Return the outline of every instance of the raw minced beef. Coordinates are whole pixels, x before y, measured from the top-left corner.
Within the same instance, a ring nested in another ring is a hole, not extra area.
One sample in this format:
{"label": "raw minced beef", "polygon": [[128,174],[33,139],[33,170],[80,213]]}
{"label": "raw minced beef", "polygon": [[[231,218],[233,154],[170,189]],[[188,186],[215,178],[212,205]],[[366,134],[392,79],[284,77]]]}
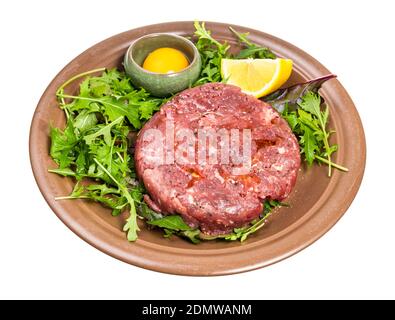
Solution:
{"label": "raw minced beef", "polygon": [[[150,119],[140,132],[136,143],[135,158],[138,177],[144,184],[149,194],[144,198],[151,208],[164,214],[180,214],[189,225],[200,228],[202,232],[211,235],[227,234],[234,228],[245,225],[258,217],[262,212],[264,199],[284,200],[290,193],[295,183],[300,163],[299,145],[286,121],[269,105],[251,96],[244,94],[237,87],[220,83],[211,83],[183,91],[168,102]],[[202,129],[217,132],[224,128],[226,133],[236,129],[241,133],[238,138],[239,150],[229,148],[231,155],[227,164],[221,157],[226,150],[224,142],[218,137],[214,141],[218,142],[215,150],[210,149],[210,145],[206,146],[208,153],[198,161],[198,132]],[[232,152],[241,153],[244,141],[241,134],[244,128],[251,131],[250,162],[248,167],[240,165],[240,159],[232,158]],[[168,150],[161,147],[161,143],[165,146],[166,136],[166,129],[169,137],[169,123],[173,123],[174,134],[170,134],[176,162],[161,160]],[[192,132],[191,143],[186,145],[184,140],[177,141],[178,133]],[[210,152],[217,153],[217,163],[212,163],[208,157]],[[157,129],[162,135],[149,138],[150,129]]]}

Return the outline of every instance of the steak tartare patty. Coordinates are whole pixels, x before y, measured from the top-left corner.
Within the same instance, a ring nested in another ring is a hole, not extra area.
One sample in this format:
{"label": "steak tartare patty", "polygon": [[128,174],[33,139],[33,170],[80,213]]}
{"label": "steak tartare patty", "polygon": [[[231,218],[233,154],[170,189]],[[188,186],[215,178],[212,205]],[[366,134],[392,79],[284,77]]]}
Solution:
{"label": "steak tartare patty", "polygon": [[[290,193],[295,183],[300,163],[300,154],[298,142],[287,123],[271,106],[249,95],[245,94],[237,87],[220,83],[211,83],[183,91],[168,102],[148,121],[140,132],[136,142],[135,156],[137,175],[144,184],[149,194],[145,196],[145,201],[153,210],[166,214],[180,214],[191,227],[199,227],[203,233],[210,235],[228,234],[234,228],[243,226],[255,219],[263,212],[263,203],[266,199],[283,201]],[[232,140],[239,142],[239,150],[229,147],[229,161],[210,162],[208,157],[217,151],[217,159],[226,153],[226,145],[231,146],[228,140],[221,140],[218,135],[215,140],[222,149],[218,150],[210,144],[206,145],[208,151],[203,162],[196,160],[200,151],[198,149],[199,133],[201,129],[227,132],[249,130],[251,139],[248,146],[250,150],[250,160],[248,168],[232,156],[236,151],[240,151],[246,143],[240,136]],[[169,151],[173,147],[176,159],[172,161]],[[186,132],[193,132],[187,143],[185,141]],[[163,157],[169,154],[164,162]]]}

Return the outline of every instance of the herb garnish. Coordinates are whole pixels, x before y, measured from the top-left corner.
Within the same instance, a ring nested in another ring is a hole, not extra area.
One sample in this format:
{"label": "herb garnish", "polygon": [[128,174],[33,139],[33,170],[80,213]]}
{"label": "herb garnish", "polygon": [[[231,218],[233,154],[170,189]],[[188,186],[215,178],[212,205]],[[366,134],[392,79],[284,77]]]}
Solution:
{"label": "herb garnish", "polygon": [[[59,167],[48,171],[65,176],[72,176],[78,181],[70,196],[57,197],[57,200],[72,199],[88,199],[99,202],[112,209],[113,215],[117,215],[128,209],[129,216],[124,227],[129,241],[136,241],[138,228],[137,221],[136,203],[141,204],[143,200],[143,189],[135,179],[134,162],[128,150],[129,146],[128,136],[130,132],[139,129],[145,121],[151,117],[154,112],[158,110],[163,100],[152,97],[143,89],[136,90],[132,86],[129,78],[123,73],[116,70],[105,70],[100,77],[87,77],[80,85],[79,94],[75,96],[64,93],[67,85],[73,81],[105,69],[97,69],[74,77],[61,86],[57,92],[58,100],[61,108],[65,111],[67,122],[64,132],[57,128],[51,128],[51,141],[50,154]],[[85,186],[81,182],[87,178],[96,181]]]}
{"label": "herb garnish", "polygon": [[202,67],[201,72],[199,79],[195,82],[194,86],[200,85],[211,82],[222,82],[221,71],[221,59],[229,57],[228,51],[230,47],[227,43],[221,43],[216,40],[211,36],[211,32],[205,29],[205,24],[203,21],[201,24],[196,20],[194,24],[196,30],[194,35],[198,37],[196,46],[201,56],[202,63]]}
{"label": "herb garnish", "polygon": [[[230,45],[227,43],[221,43],[211,36],[211,32],[206,29],[204,22],[200,23],[196,20],[194,24],[196,30],[194,35],[197,37],[196,46],[201,56],[202,62],[202,70],[199,79],[195,82],[194,86],[201,85],[210,82],[220,82],[224,80],[221,76],[221,62],[222,58],[232,58],[232,56],[229,52]],[[262,58],[275,59],[276,55],[267,48],[263,47],[251,42],[248,38],[248,33],[239,33],[230,26],[230,29],[236,36],[240,44],[245,47],[234,58],[240,59],[253,58]]]}
{"label": "herb garnish", "polygon": [[255,58],[262,59],[276,59],[276,55],[269,49],[265,47],[260,46],[252,42],[248,39],[249,33],[239,33],[231,27],[229,27],[229,28],[232,32],[238,39],[241,45],[242,45],[246,48],[244,48],[234,57],[237,59]]}
{"label": "herb garnish", "polygon": [[287,206],[289,205],[273,200],[266,200],[263,205],[263,211],[260,217],[247,225],[242,227],[233,229],[231,233],[223,235],[213,236],[202,234],[199,229],[194,229],[185,223],[181,216],[177,215],[166,216],[158,219],[154,219],[148,222],[148,224],[154,226],[162,228],[165,233],[165,237],[169,237],[173,235],[177,235],[189,239],[192,243],[197,243],[201,240],[208,240],[221,239],[229,241],[239,240],[241,242],[245,241],[249,236],[263,227],[266,223],[267,218],[272,214],[274,208],[282,206]]}
{"label": "herb garnish", "polygon": [[329,137],[335,131],[330,131],[328,132],[326,128],[329,114],[329,110],[327,106],[321,112],[321,97],[317,94],[309,90],[302,98],[300,102],[298,103],[299,109],[293,111],[289,111],[287,106],[281,115],[286,119],[294,133],[298,138],[302,153],[310,167],[312,165],[314,160],[328,165],[328,176],[332,176],[332,167],[336,168],[343,171],[348,171],[348,169],[344,167],[332,162],[331,156],[338,148],[338,144],[330,145],[329,142]]}

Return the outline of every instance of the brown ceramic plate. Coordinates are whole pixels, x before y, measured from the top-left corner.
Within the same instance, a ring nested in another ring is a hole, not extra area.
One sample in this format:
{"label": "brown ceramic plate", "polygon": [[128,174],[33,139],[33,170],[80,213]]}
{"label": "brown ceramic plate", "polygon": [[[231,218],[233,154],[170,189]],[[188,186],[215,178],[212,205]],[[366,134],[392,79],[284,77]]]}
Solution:
{"label": "brown ceramic plate", "polygon": [[[290,256],[311,244],[325,233],[338,221],[348,208],[356,194],[363,176],[366,155],[364,134],[360,118],[352,101],[338,80],[331,80],[324,84],[321,93],[329,105],[331,112],[331,127],[337,131],[332,140],[340,145],[340,149],[335,156],[335,161],[348,167],[350,171],[346,174],[335,170],[332,178],[327,178],[327,167],[314,165],[311,169],[302,168],[295,189],[287,202],[291,204],[291,208],[282,208],[271,217],[266,226],[251,236],[244,243],[219,241],[208,241],[195,245],[176,237],[169,239],[164,238],[161,232],[147,230],[142,223],[139,238],[134,244],[128,242],[122,229],[125,217],[112,217],[109,211],[98,204],[80,200],[74,201],[55,201],[54,197],[68,194],[73,186],[72,180],[48,173],[47,169],[55,165],[48,155],[49,145],[49,127],[51,123],[57,126],[64,126],[64,113],[56,106],[55,91],[64,81],[81,72],[101,67],[122,67],[121,62],[126,49],[134,39],[146,34],[158,32],[171,32],[182,35],[191,35],[194,31],[193,22],[175,22],[147,26],[125,32],[110,38],[92,47],[70,62],[54,79],[47,88],[39,102],[32,121],[30,136],[30,154],[33,171],[41,192],[54,212],[73,232],[98,249],[114,257],[131,264],[153,270],[169,273],[187,275],[219,275],[242,272],[266,266]],[[233,26],[237,31],[250,32],[251,40],[269,47],[281,57],[286,57],[294,60],[294,70],[288,85],[328,74],[328,70],[312,57],[289,43],[264,33],[239,26]],[[207,28],[213,31],[214,37],[235,44],[234,38],[228,29],[228,24],[214,23],[207,23]],[[76,91],[77,83],[68,90]]]}

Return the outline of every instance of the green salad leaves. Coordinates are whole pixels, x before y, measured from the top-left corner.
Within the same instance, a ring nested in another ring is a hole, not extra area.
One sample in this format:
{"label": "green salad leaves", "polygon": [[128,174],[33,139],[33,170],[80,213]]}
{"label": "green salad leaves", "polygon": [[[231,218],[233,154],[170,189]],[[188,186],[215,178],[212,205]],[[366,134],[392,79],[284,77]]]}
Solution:
{"label": "green salad leaves", "polygon": [[[130,242],[136,240],[138,230],[136,204],[142,204],[143,188],[135,179],[134,162],[129,151],[129,134],[140,129],[144,122],[149,119],[162,103],[162,99],[151,97],[145,90],[133,88],[128,77],[123,73],[115,69],[111,70],[98,69],[74,77],[59,88],[57,95],[60,106],[65,112],[67,120],[66,128],[62,131],[58,128],[51,128],[50,136],[51,140],[50,155],[59,166],[48,171],[62,175],[74,177],[77,183],[71,194],[57,199],[88,199],[99,202],[112,209],[113,215],[118,215],[125,211],[129,212],[124,229]],[[87,77],[81,82],[78,96],[66,94],[65,87],[73,81],[82,77]],[[102,71],[101,76],[93,77],[88,75]]]}
{"label": "green salad leaves", "polygon": [[[58,200],[85,199],[97,202],[111,209],[114,216],[124,215],[125,221],[124,230],[129,241],[137,240],[138,224],[138,217],[145,220],[149,227],[163,229],[165,238],[176,234],[196,244],[202,240],[220,239],[230,241],[238,240],[242,241],[265,225],[267,219],[275,208],[285,205],[277,201],[265,200],[260,217],[244,227],[236,228],[229,234],[211,237],[190,226],[178,215],[165,216],[150,209],[144,201],[145,188],[136,180],[133,155],[130,151],[131,140],[166,100],[154,97],[144,90],[133,87],[129,77],[119,70],[101,68],[82,73],[71,78],[58,88],[56,94],[60,108],[64,111],[66,119],[65,129],[50,127],[51,144],[49,152],[58,167],[49,169],[50,172],[66,177],[72,177],[76,183],[71,194],[55,198]],[[333,167],[345,171],[348,169],[334,163],[331,156],[337,149],[337,145],[330,145],[329,138],[332,132],[327,130],[329,111],[328,107],[323,107],[321,98],[317,93],[319,86],[331,76],[307,83],[279,90],[265,99],[282,112],[282,116],[287,120],[298,139],[306,161],[310,165],[315,161],[327,164],[329,177]],[[194,85],[226,80],[221,78],[221,58],[243,59],[248,58],[261,58],[274,59],[277,57],[268,48],[260,46],[250,41],[247,33],[240,33],[229,27],[242,49],[236,55],[230,54],[230,44],[220,42],[213,38],[203,23],[195,22],[196,45],[202,58],[202,68],[200,76]],[[78,80],[80,80],[78,94],[70,94],[66,92],[68,86]]]}
{"label": "green salad leaves", "polygon": [[231,46],[226,43],[221,43],[214,39],[211,35],[210,31],[206,30],[204,21],[201,25],[197,20],[194,25],[196,30],[195,35],[198,39],[196,43],[196,46],[201,56],[202,62],[202,66],[201,73],[199,78],[194,85],[196,86],[211,82],[222,82],[221,71],[221,59],[224,58],[230,57],[228,51]]}
{"label": "green salad leaves", "polygon": [[228,27],[231,31],[237,38],[239,42],[244,48],[240,50],[238,54],[234,57],[237,59],[255,58],[260,59],[276,59],[276,55],[269,49],[265,47],[260,46],[250,41],[248,37],[250,35],[247,33],[239,33],[231,27]]}
{"label": "green salad leaves", "polygon": [[169,237],[173,235],[177,235],[187,239],[194,243],[198,243],[202,240],[209,240],[220,239],[230,241],[238,240],[241,242],[245,241],[247,237],[257,231],[265,225],[268,217],[272,214],[274,209],[281,206],[289,206],[286,204],[272,200],[264,201],[262,213],[259,218],[253,221],[249,224],[240,228],[234,228],[232,232],[228,234],[214,236],[210,236],[202,233],[198,228],[192,228],[184,222],[184,220],[178,215],[165,216],[161,218],[147,218],[149,225],[158,227],[163,229],[165,233],[165,237]]}
{"label": "green salad leaves", "polygon": [[331,160],[331,155],[339,149],[337,144],[330,145],[329,138],[333,131],[327,132],[327,125],[329,113],[328,105],[323,109],[325,110],[321,111],[321,104],[322,100],[320,96],[314,92],[308,91],[302,98],[301,102],[298,103],[299,107],[296,111],[290,111],[286,108],[282,114],[282,115],[288,122],[293,132],[298,137],[302,152],[309,166],[311,166],[315,160],[324,163],[328,165],[328,177],[332,176],[332,167],[336,168],[343,171],[348,171],[348,169],[335,163]]}
{"label": "green salad leaves", "polygon": [[326,81],[336,77],[337,76],[331,74],[326,76],[311,80],[305,83],[298,84],[287,88],[280,89],[263,99],[269,103],[282,114],[282,117],[286,119],[295,135],[297,136],[302,153],[308,165],[311,166],[314,162],[323,163],[328,166],[328,177],[332,176],[332,168],[347,172],[348,169],[333,162],[331,158],[332,154],[338,150],[338,144],[330,145],[329,136],[335,132],[331,130],[327,130],[329,115],[329,108],[318,93],[321,86]]}

